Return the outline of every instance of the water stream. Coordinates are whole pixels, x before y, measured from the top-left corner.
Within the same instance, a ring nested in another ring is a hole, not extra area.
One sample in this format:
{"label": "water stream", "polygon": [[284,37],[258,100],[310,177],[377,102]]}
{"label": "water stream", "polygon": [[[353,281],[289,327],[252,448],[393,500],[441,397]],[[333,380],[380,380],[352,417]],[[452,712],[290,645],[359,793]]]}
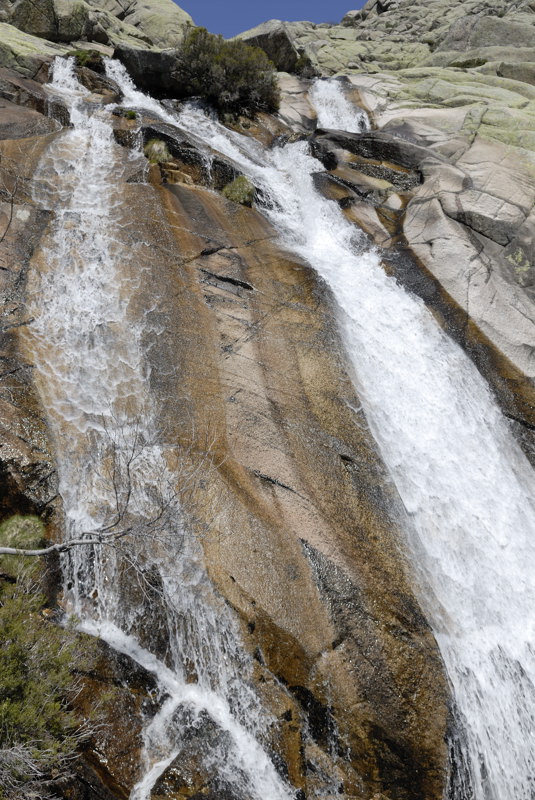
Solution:
{"label": "water stream", "polygon": [[[120,65],[111,63],[108,72],[122,85],[126,104],[150,110],[192,133],[208,146],[233,159],[272,202],[262,209],[279,231],[283,246],[307,260],[329,285],[338,306],[341,331],[368,420],[406,510],[406,540],[424,608],[434,628],[452,686],[459,719],[465,767],[452,791],[453,800],[531,800],[535,797],[535,650],[535,521],[532,470],[517,445],[486,384],[463,351],[444,334],[424,305],[384,273],[378,256],[335,204],[316,193],[311,175],[323,169],[301,142],[266,151],[257,142],[230,131],[191,106],[176,117],[135,89]],[[139,633],[142,601],[126,609],[117,596],[125,563],[118,548],[95,548],[90,559],[79,551],[64,563],[67,597],[86,627],[157,675],[166,700],[145,732],[145,771],[132,797],[145,800],[159,775],[181,751],[181,735],[207,715],[224,734],[225,752],[212,753],[222,786],[230,785],[242,800],[282,800],[293,795],[277,775],[262,746],[261,731],[267,720],[245,678],[251,667],[241,649],[235,623],[209,584],[196,543],[187,536],[148,395],[142,348],[143,320],[137,319],[127,299],[133,280],[126,265],[117,177],[125,158],[113,141],[106,110],[91,114],[68,61],[59,61],[53,83],[69,104],[73,125],[48,151],[41,164],[39,202],[57,213],[46,251],[47,269],[33,276],[33,343],[42,392],[53,419],[60,464],[60,483],[69,537],[128,523],[140,533],[142,566],[156,571],[167,610],[167,634],[172,644],[167,662],[157,659]],[[311,94],[322,127],[362,130],[363,116],[350,110],[339,83],[321,81]],[[158,538],[144,535],[163,507],[166,528],[180,544],[179,571],[170,580]],[[108,478],[128,474],[131,487],[122,519],[113,517],[127,501]]]}
{"label": "water stream", "polygon": [[[535,793],[535,508],[533,471],[515,440],[488,387],[465,353],[442,331],[421,300],[409,294],[381,268],[379,256],[346,219],[336,203],[319,196],[311,176],[322,169],[302,142],[265,152],[259,144],[230,131],[191,107],[179,114],[178,124],[235,161],[272,202],[262,209],[279,231],[283,245],[309,262],[330,287],[338,305],[341,331],[369,423],[405,508],[406,547],[411,558],[423,608],[431,622],[451,681],[458,722],[457,750],[464,764],[457,764],[451,794],[454,800],[533,800]],[[320,81],[311,94],[322,127],[363,130],[362,112],[355,109],[352,117],[340,83]],[[130,84],[121,80],[128,99]]]}
{"label": "water stream", "polygon": [[[199,545],[183,521],[176,486],[180,479],[169,466],[172,461],[161,443],[150,397],[142,341],[147,322],[132,303],[146,267],[124,220],[124,184],[129,169],[145,163],[142,154],[129,154],[114,142],[109,109],[92,107],[86,90],[75,80],[73,59],[56,60],[50,91],[62,97],[69,109],[72,125],[45,151],[36,178],[35,202],[54,212],[54,220],[29,281],[31,324],[30,345],[38,371],[37,381],[51,419],[58,460],[59,482],[68,539],[101,539],[102,545],[74,547],[63,560],[65,606],[79,617],[81,630],[94,634],[156,676],[164,704],[144,732],[144,765],[131,800],[147,799],[157,779],[193,737],[209,737],[213,745],[197,754],[215,788],[232,790],[232,796],[244,800],[290,800],[293,794],[276,771],[266,752],[264,738],[271,721],[261,707],[250,682],[252,662],[241,646],[236,621],[207,578]],[[156,591],[162,619],[148,604]],[[164,640],[167,654],[157,658],[154,647]]]}

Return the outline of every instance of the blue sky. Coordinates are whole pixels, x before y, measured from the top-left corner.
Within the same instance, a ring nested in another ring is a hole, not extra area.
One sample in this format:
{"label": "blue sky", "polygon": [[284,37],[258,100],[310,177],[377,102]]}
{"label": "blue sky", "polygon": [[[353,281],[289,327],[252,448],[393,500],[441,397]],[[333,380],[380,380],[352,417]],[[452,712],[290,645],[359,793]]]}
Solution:
{"label": "blue sky", "polygon": [[269,19],[298,20],[310,20],[316,22],[338,22],[349,10],[361,8],[366,0],[264,0],[260,3],[256,0],[178,0],[177,4],[191,15],[197,25],[201,25],[214,33],[221,33],[227,38]]}

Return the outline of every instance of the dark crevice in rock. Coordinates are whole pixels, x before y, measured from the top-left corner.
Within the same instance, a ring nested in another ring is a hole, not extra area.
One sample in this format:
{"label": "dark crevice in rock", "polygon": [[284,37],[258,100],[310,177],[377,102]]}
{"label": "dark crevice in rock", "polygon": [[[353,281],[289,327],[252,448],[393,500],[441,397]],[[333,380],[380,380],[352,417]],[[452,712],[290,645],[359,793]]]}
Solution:
{"label": "dark crevice in rock", "polygon": [[283,483],[276,479],[264,474],[257,470],[253,470],[253,474],[261,480],[291,492],[294,494],[298,494],[293,488]]}
{"label": "dark crevice in rock", "polygon": [[336,745],[337,741],[336,732],[336,728],[333,717],[333,709],[327,704],[323,703],[307,688],[303,686],[288,686],[289,690],[296,699],[303,710],[306,717],[310,734],[316,743],[324,747]]}
{"label": "dark crevice in rock", "polygon": [[518,417],[504,411],[504,416],[509,419],[521,425],[527,429],[531,431],[535,431],[535,424],[529,422],[524,419]]}
{"label": "dark crevice in rock", "polygon": [[250,291],[254,291],[254,286],[244,281],[234,278],[230,276],[222,275],[217,274],[205,269],[200,269],[206,276],[211,278],[219,282],[228,283],[234,286],[245,289]]}

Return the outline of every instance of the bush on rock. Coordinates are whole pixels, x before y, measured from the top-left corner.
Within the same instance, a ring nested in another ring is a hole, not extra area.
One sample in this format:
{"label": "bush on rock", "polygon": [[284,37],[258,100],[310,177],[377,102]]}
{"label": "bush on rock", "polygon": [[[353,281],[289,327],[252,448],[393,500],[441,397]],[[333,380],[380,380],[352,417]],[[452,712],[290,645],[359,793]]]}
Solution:
{"label": "bush on rock", "polygon": [[150,163],[155,164],[166,162],[171,160],[171,155],[165,142],[155,138],[148,141],[144,148],[144,153]]}
{"label": "bush on rock", "polygon": [[86,67],[96,72],[103,74],[105,73],[105,68],[103,58],[101,53],[94,50],[80,49],[68,51],[66,55],[75,58],[76,66],[81,67]]}
{"label": "bush on rock", "polygon": [[256,190],[253,184],[244,176],[239,176],[234,180],[223,188],[222,193],[228,200],[243,205],[251,207],[255,197]]}
{"label": "bush on rock", "polygon": [[176,74],[179,85],[179,91],[182,97],[200,97],[214,107],[220,115],[243,115],[252,117],[259,111],[277,111],[279,104],[279,95],[274,67],[265,54],[260,48],[250,46],[240,41],[225,41],[222,36],[209,33],[205,28],[193,28],[186,35],[177,55]]}

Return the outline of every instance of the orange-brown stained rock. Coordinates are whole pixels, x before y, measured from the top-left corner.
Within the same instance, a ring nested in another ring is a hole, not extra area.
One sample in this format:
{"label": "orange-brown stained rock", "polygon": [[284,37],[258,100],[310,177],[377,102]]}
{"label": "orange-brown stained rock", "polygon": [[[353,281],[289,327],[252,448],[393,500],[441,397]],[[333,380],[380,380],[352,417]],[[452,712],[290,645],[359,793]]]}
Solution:
{"label": "orange-brown stained rock", "polygon": [[86,749],[86,760],[94,777],[100,784],[97,793],[104,788],[120,800],[127,800],[131,787],[140,776],[142,760],[142,730],[144,722],[156,712],[158,692],[153,677],[126,657],[113,652],[107,645],[99,641],[99,647],[90,673],[83,675],[82,687],[74,701],[75,708],[88,719],[94,731]]}
{"label": "orange-brown stained rock", "polygon": [[188,447],[190,458],[209,441],[212,463],[192,501],[212,579],[242,619],[245,644],[299,708],[299,736],[304,737],[303,719],[309,717],[299,759],[288,767],[295,785],[327,794],[327,783],[317,777],[326,771],[340,776],[340,797],[367,797],[383,791],[393,798],[441,798],[446,766],[447,691],[438,651],[411,591],[395,519],[398,500],[379,459],[347,373],[331,298],[310,269],[279,249],[274,231],[256,211],[233,205],[211,191],[179,184],[159,189],[179,257],[163,260],[149,291],[160,295],[165,328],[153,353],[153,380],[167,437]]}
{"label": "orange-brown stained rock", "polygon": [[[203,541],[209,574],[242,622],[243,643],[255,657],[257,690],[276,720],[269,735],[292,783],[308,796],[366,798],[383,792],[393,800],[431,800],[442,797],[446,766],[447,690],[437,648],[411,592],[396,522],[397,497],[382,466],[348,376],[331,298],[311,270],[277,246],[275,233],[257,211],[234,205],[214,192],[180,183],[161,187],[123,183],[124,223],[120,234],[136,248],[124,264],[132,319],[147,315],[146,345],[150,360],[152,393],[158,409],[164,446],[170,465],[187,472],[190,463],[200,467],[196,483],[181,499]],[[125,700],[126,718],[116,705],[108,740],[90,758],[118,798],[127,794],[138,776],[141,705]],[[87,702],[103,688],[89,675]]]}

